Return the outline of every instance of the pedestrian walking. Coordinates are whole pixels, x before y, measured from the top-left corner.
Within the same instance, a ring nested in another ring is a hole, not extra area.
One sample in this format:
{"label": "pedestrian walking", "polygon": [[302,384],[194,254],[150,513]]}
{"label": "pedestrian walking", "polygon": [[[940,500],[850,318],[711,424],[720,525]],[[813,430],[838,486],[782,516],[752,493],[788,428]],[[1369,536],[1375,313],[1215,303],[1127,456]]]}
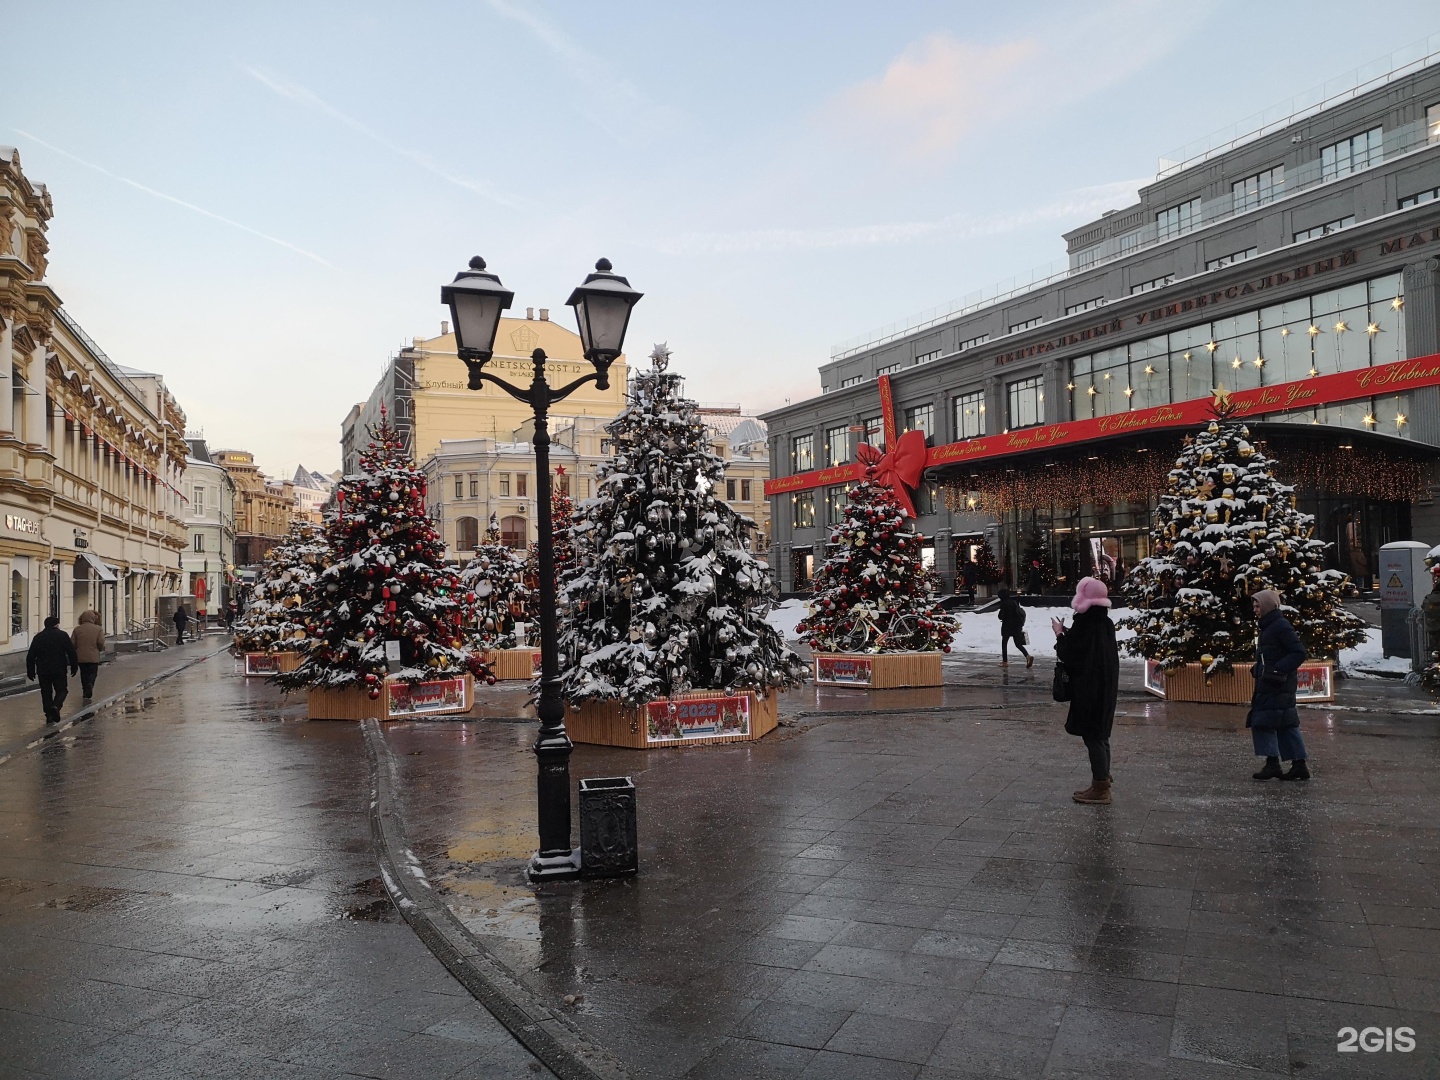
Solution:
{"label": "pedestrian walking", "polygon": [[238,616],[239,612],[238,605],[235,599],[231,598],[227,603],[225,609],[226,628],[233,630],[234,623]]}
{"label": "pedestrian walking", "polygon": [[973,561],[967,561],[964,566],[962,572],[963,589],[967,597],[969,606],[973,608],[975,603],[978,568]]}
{"label": "pedestrian walking", "polygon": [[78,664],[75,647],[69,635],[59,628],[60,618],[51,615],[44,620],[44,629],[32,640],[27,653],[27,679],[34,681],[38,679],[43,709],[47,724],[60,722],[60,711],[68,694],[68,676],[78,673]]}
{"label": "pedestrian walking", "polygon": [[1110,742],[1118,691],[1119,659],[1115,628],[1109,617],[1110,602],[1106,584],[1094,576],[1079,580],[1071,606],[1075,613],[1074,624],[1067,629],[1062,619],[1052,619],[1052,627],[1056,635],[1056,655],[1068,674],[1071,694],[1065,732],[1083,739],[1089,756],[1092,773],[1091,787],[1073,793],[1074,802],[1086,804],[1107,804],[1111,803]]}
{"label": "pedestrian walking", "polygon": [[[1276,778],[1287,781],[1302,781],[1310,778],[1307,761],[1308,756],[1299,729],[1299,715],[1296,705],[1297,671],[1306,658],[1305,650],[1294,629],[1281,612],[1281,598],[1274,589],[1264,589],[1252,594],[1252,606],[1258,621],[1257,663],[1253,666],[1254,688],[1246,726],[1251,729],[1255,755],[1264,758],[1264,765],[1252,776],[1257,780]],[[1293,763],[1288,771],[1282,772],[1280,764],[1283,759]]]}
{"label": "pedestrian walking", "polygon": [[999,608],[1002,656],[1001,666],[1008,666],[1007,645],[1012,639],[1018,651],[1026,658],[1027,668],[1033,665],[1033,658],[1025,648],[1023,627],[1026,619],[1026,612],[1016,596],[1007,588],[1002,587],[999,592],[1000,601]]}
{"label": "pedestrian walking", "polygon": [[179,646],[183,643],[185,633],[190,621],[188,613],[182,605],[177,607],[173,619],[176,631],[176,645]]}
{"label": "pedestrian walking", "polygon": [[78,663],[84,701],[92,699],[99,667],[105,645],[105,638],[100,614],[92,609],[82,613],[71,636]]}
{"label": "pedestrian walking", "polygon": [[1026,590],[1031,595],[1042,595],[1044,588],[1044,579],[1042,569],[1039,560],[1032,560],[1028,575]]}

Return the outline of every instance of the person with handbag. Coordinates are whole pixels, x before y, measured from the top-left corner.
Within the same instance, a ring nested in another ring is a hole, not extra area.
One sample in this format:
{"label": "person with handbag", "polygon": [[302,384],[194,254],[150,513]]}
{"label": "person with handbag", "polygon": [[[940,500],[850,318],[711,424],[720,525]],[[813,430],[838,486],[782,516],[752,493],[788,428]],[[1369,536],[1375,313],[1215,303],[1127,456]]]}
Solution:
{"label": "person with handbag", "polygon": [[1054,689],[1055,699],[1070,701],[1064,731],[1082,739],[1088,752],[1092,774],[1091,786],[1072,794],[1076,803],[1105,805],[1111,803],[1110,740],[1118,692],[1119,658],[1115,627],[1108,616],[1111,605],[1106,584],[1094,576],[1080,579],[1071,606],[1076,615],[1069,629],[1060,618],[1051,619],[1056,638],[1057,666]]}
{"label": "person with handbag", "polygon": [[[1280,611],[1281,598],[1274,589],[1264,589],[1252,594],[1252,608],[1258,620],[1257,662],[1252,668],[1254,688],[1245,726],[1251,729],[1255,755],[1265,759],[1262,768],[1252,776],[1257,780],[1280,779],[1286,781],[1301,781],[1310,779],[1306,749],[1299,730],[1299,717],[1296,705],[1297,671],[1306,658],[1306,652],[1294,629]],[[1291,768],[1283,773],[1280,766],[1281,759],[1291,761]]]}
{"label": "person with handbag", "polygon": [[1026,657],[1026,667],[1033,666],[1033,658],[1025,648],[1024,633],[1023,627],[1026,619],[1026,612],[1016,596],[1007,587],[1002,587],[999,592],[1000,601],[999,606],[1002,657],[1001,666],[1008,666],[1007,644],[1012,640],[1020,654]]}

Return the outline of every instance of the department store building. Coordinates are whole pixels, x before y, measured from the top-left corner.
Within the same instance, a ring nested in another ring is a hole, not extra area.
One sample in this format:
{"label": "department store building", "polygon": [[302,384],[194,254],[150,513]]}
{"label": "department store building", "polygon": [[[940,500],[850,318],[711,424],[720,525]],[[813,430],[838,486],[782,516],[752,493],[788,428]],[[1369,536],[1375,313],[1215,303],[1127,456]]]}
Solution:
{"label": "department store building", "polygon": [[1023,287],[994,291],[836,349],[820,371],[822,394],[769,413],[773,558],[783,592],[804,592],[844,507],[847,487],[864,474],[854,455],[859,441],[889,448],[888,468],[910,453],[919,531],[946,588],[985,538],[1014,582],[1026,582],[1027,547],[1047,548],[1064,587],[1106,560],[1125,568],[1147,554],[1150,517],[1183,437],[1207,420],[1213,387],[1225,387],[1245,408],[1245,418],[1328,541],[1333,564],[1367,585],[1381,544],[1405,538],[1440,544],[1440,517],[1431,486],[1440,452],[1440,351],[1436,291],[1440,268],[1440,61],[1440,53],[1395,70],[1314,107],[1162,167],[1134,204],[1065,233],[1069,266]]}

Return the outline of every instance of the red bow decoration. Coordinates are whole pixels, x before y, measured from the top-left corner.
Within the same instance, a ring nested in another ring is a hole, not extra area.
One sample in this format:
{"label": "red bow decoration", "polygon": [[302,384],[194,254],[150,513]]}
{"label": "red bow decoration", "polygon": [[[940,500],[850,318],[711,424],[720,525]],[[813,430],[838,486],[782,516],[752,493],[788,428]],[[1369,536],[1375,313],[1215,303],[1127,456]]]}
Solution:
{"label": "red bow decoration", "polygon": [[857,449],[857,457],[867,468],[867,477],[890,489],[909,517],[918,517],[910,494],[917,488],[923,474],[927,453],[925,432],[912,429],[900,436],[893,450],[886,454],[872,445],[861,443]]}

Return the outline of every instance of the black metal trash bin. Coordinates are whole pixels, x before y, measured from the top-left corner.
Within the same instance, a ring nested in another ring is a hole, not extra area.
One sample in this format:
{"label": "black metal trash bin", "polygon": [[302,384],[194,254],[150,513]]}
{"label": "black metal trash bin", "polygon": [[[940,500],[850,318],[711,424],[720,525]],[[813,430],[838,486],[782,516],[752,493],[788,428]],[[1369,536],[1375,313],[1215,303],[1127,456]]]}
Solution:
{"label": "black metal trash bin", "polygon": [[579,797],[581,872],[583,877],[614,877],[635,874],[638,870],[638,854],[635,785],[631,777],[585,778],[579,781]]}

